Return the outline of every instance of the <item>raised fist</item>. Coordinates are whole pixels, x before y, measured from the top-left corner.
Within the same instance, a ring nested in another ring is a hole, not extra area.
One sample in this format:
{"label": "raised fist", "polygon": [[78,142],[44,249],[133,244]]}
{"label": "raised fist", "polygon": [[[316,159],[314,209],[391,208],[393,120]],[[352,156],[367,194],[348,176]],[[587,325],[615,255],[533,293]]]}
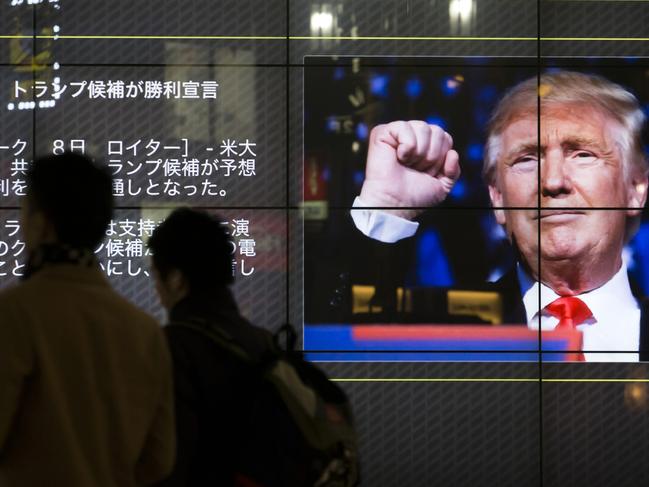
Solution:
{"label": "raised fist", "polygon": [[445,199],[460,175],[459,157],[457,152],[452,149],[453,141],[451,136],[438,126],[430,125],[423,121],[397,121],[374,127],[371,132],[366,167],[366,174],[360,196],[365,206],[390,207],[389,212],[411,220],[428,207],[437,205]]}

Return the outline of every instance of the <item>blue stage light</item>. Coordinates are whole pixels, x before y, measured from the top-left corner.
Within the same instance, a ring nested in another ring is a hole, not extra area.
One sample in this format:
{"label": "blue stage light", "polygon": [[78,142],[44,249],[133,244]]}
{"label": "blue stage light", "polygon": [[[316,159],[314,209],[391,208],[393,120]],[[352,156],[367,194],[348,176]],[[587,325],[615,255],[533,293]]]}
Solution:
{"label": "blue stage light", "polygon": [[483,161],[483,145],[479,143],[473,143],[468,145],[466,153],[468,158],[473,161]]}
{"label": "blue stage light", "polygon": [[342,67],[338,67],[334,70],[334,74],[333,76],[334,80],[342,80],[345,76],[345,69]]}
{"label": "blue stage light", "polygon": [[382,74],[375,74],[370,76],[369,82],[370,86],[370,92],[374,95],[381,98],[387,97],[388,94],[389,76]]}
{"label": "blue stage light", "polygon": [[360,140],[367,140],[369,134],[369,130],[366,124],[365,124],[361,122],[357,124],[355,134],[356,132],[356,137]]}
{"label": "blue stage light", "polygon": [[436,115],[431,115],[424,120],[428,123],[432,125],[436,125],[445,130],[447,129],[447,124],[445,120],[440,117]]}
{"label": "blue stage light", "polygon": [[464,77],[461,75],[454,76],[448,77],[442,79],[441,84],[441,89],[443,94],[448,97],[451,97],[457,94],[464,81]]}
{"label": "blue stage light", "polygon": [[360,187],[363,184],[365,175],[363,170],[359,170],[358,171],[354,171],[353,176],[353,180],[355,185]]}
{"label": "blue stage light", "polygon": [[454,281],[448,259],[442,245],[441,240],[434,229],[429,229],[422,232],[417,243],[417,268],[416,272],[418,284],[425,286],[441,286],[446,287],[454,285]]}
{"label": "blue stage light", "polygon": [[405,87],[405,92],[408,97],[412,99],[418,98],[421,94],[423,90],[423,85],[420,79],[416,77],[407,80]]}
{"label": "blue stage light", "polygon": [[466,183],[460,179],[454,184],[453,188],[449,194],[452,198],[457,200],[462,199],[467,195]]}
{"label": "blue stage light", "polygon": [[334,133],[338,131],[340,123],[339,122],[334,116],[331,116],[326,119],[326,130],[329,132],[334,132]]}
{"label": "blue stage light", "polygon": [[495,101],[498,95],[497,90],[494,86],[490,85],[486,85],[481,88],[478,92],[477,99],[480,102],[489,104]]}
{"label": "blue stage light", "polygon": [[629,263],[629,269],[631,274],[641,289],[643,295],[647,295],[649,291],[649,222],[643,222],[629,245],[632,251],[633,259],[633,264]]}

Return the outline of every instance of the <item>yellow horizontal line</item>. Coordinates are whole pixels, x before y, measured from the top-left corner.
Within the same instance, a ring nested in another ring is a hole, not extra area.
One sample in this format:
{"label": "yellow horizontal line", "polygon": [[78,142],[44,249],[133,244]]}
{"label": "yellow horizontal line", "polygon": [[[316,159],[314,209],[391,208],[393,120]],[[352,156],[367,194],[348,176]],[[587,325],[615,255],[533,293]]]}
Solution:
{"label": "yellow horizontal line", "polygon": [[541,379],[527,378],[334,378],[330,380],[337,382],[362,382],[371,383],[410,382],[431,382],[444,383],[499,382],[503,383],[514,382],[528,382],[567,383],[649,383],[649,379],[618,379],[614,378],[590,379],[555,379],[545,378]]}
{"label": "yellow horizontal line", "polygon": [[649,379],[627,379],[611,378],[607,379],[603,378],[601,379],[542,379],[543,382],[556,382],[591,383],[649,383]]}
{"label": "yellow horizontal line", "polygon": [[538,379],[529,379],[519,378],[515,379],[483,378],[337,378],[335,379],[330,379],[336,382],[538,382]]}
{"label": "yellow horizontal line", "polygon": [[290,36],[289,40],[362,40],[415,41],[537,41],[537,37],[471,37],[453,36],[431,37],[386,36]]}
{"label": "yellow horizontal line", "polygon": [[23,35],[0,35],[1,39],[30,39],[34,38],[39,39],[86,39],[91,40],[95,39],[132,40],[223,40],[286,40],[286,36],[191,36],[139,35],[47,35],[39,35],[35,36]]}
{"label": "yellow horizontal line", "polygon": [[[621,41],[644,42],[649,41],[649,37],[543,37],[539,38],[535,37],[463,37],[457,36],[435,37],[380,36],[289,36],[288,40],[330,40],[353,41],[474,41],[557,41],[562,42],[585,41]],[[38,40],[49,39],[106,40],[287,40],[287,36],[188,36],[142,35],[41,35],[34,36],[24,35],[0,35],[0,39],[30,39],[34,38]]]}
{"label": "yellow horizontal line", "polygon": [[563,42],[572,41],[621,41],[644,42],[649,41],[649,37],[591,37],[593,38],[585,37],[545,37],[540,39],[543,41],[559,41]]}
{"label": "yellow horizontal line", "polygon": [[[41,35],[34,36],[21,35],[2,35],[0,38],[9,39],[31,39],[35,37],[37,39],[85,39],[90,40],[94,39],[135,40],[139,39],[152,40],[286,40],[287,36],[166,36],[160,35],[156,36],[146,35]],[[528,41],[537,40],[537,38],[529,37],[499,37],[495,38],[471,37],[399,37],[365,36],[289,36],[288,40],[403,40],[401,41],[410,40],[519,40]]]}

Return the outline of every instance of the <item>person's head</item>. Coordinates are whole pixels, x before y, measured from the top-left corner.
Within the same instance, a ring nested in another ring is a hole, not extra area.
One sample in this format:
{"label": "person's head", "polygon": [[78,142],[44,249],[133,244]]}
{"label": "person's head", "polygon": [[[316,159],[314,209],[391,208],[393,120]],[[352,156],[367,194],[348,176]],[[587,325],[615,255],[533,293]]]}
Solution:
{"label": "person's head", "polygon": [[152,251],[153,275],[161,302],[165,308],[169,309],[188,294],[206,292],[230,285],[233,281],[232,262],[232,243],[229,235],[218,217],[212,216],[205,212],[184,208],[180,208],[173,211],[154,231],[147,244]]}
{"label": "person's head", "polygon": [[647,194],[647,160],[642,150],[641,133],[644,117],[636,98],[624,88],[598,76],[559,70],[518,84],[506,94],[494,111],[490,123],[483,174],[488,186],[497,221],[504,226],[533,272],[538,268],[539,237],[538,230],[540,226],[540,255],[543,265],[572,262],[576,265],[590,265],[594,282],[609,279],[620,266],[622,248],[637,228]]}
{"label": "person's head", "polygon": [[26,175],[27,192],[22,206],[21,227],[26,247],[29,253],[43,244],[59,244],[78,249],[95,250],[102,240],[112,215],[113,206],[112,187],[112,179],[107,169],[99,166],[87,157],[77,153],[65,153],[60,155],[51,155],[36,159],[30,165]]}

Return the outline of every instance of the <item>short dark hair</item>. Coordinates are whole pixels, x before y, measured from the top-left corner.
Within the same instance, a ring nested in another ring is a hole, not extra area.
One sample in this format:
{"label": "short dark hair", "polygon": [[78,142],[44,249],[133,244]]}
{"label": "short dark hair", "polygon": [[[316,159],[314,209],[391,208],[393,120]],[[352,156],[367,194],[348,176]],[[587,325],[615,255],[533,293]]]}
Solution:
{"label": "short dark hair", "polygon": [[51,155],[39,158],[33,161],[26,174],[28,204],[42,212],[53,225],[59,243],[78,248],[95,249],[103,239],[113,211],[112,178],[106,167],[101,167],[91,159],[78,153],[67,152],[59,155]]}
{"label": "short dark hair", "polygon": [[181,208],[173,211],[154,231],[147,244],[153,253],[152,258],[153,264],[160,275],[164,278],[174,269],[179,270],[187,280],[191,291],[197,291],[227,286],[233,282],[232,261],[232,240],[218,217],[202,211],[185,208]]}

